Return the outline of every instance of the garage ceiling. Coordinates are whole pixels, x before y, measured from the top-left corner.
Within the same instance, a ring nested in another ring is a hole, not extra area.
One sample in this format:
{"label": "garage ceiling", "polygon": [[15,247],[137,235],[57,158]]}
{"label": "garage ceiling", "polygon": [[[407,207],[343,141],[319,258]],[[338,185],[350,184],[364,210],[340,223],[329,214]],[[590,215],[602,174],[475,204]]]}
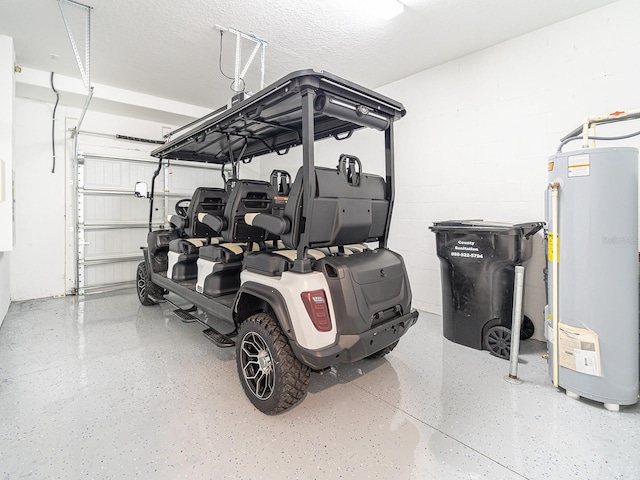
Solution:
{"label": "garage ceiling", "polygon": [[[84,4],[92,6],[91,41],[91,75],[93,83],[104,84],[215,109],[231,97],[230,82],[218,70],[220,32],[213,26],[231,27],[254,34],[268,42],[266,50],[266,84],[292,71],[303,68],[323,69],[375,88],[425,69],[613,2],[609,0],[405,0],[405,12],[388,22],[373,15],[368,0],[165,0],[143,1],[121,0],[84,0]],[[0,0],[0,33],[13,37],[18,63],[23,66],[80,78],[79,73],[56,0]],[[84,12],[67,4],[65,9],[82,55],[84,47]],[[235,37],[226,33],[221,63],[226,74],[233,75]],[[254,62],[246,81],[248,90],[258,90],[258,62]],[[250,53],[252,45],[247,42],[243,47],[244,59]]]}

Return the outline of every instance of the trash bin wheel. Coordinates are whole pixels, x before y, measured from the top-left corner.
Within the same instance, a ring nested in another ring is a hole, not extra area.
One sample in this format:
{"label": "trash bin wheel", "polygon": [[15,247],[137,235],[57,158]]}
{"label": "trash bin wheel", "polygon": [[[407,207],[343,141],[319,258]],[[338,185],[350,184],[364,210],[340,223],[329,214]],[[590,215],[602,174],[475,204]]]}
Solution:
{"label": "trash bin wheel", "polygon": [[524,316],[523,321],[521,326],[520,339],[522,340],[526,340],[532,337],[535,331],[534,325],[532,321],[528,316]]}
{"label": "trash bin wheel", "polygon": [[510,356],[511,330],[503,326],[500,325],[489,328],[485,334],[484,343],[486,349],[493,355],[508,360]]}

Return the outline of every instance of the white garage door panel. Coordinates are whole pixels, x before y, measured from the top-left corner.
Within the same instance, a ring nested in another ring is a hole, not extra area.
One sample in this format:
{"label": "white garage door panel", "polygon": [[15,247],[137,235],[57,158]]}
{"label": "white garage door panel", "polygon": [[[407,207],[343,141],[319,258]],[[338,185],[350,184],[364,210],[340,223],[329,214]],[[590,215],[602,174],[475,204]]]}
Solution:
{"label": "white garage door panel", "polygon": [[117,196],[97,195],[89,193],[85,193],[84,205],[85,225],[112,223],[148,223],[149,205],[147,200],[136,198],[132,193],[128,196],[120,195]]}
{"label": "white garage door panel", "polygon": [[[158,166],[158,160],[148,155],[157,145],[132,142],[117,139],[104,134],[98,139],[91,138],[91,142],[83,141],[83,133],[79,137],[79,150],[77,184],[77,238],[75,256],[77,260],[77,289],[80,294],[111,290],[115,288],[133,287],[137,265],[142,259],[141,246],[146,245],[149,217],[149,200],[134,197],[133,191],[136,181],[146,182],[150,187],[153,174]],[[219,168],[205,165],[176,162],[168,166],[163,166],[156,180],[153,219],[153,228],[168,228],[167,215],[175,213],[175,203],[182,198],[191,198],[194,189],[200,186],[223,186]]]}
{"label": "white garage door panel", "polygon": [[194,186],[223,187],[223,181],[219,170],[204,170],[205,173],[203,177],[203,169],[176,165],[171,165],[168,169],[168,175],[170,190],[176,192],[186,192],[193,193]]}
{"label": "white garage door panel", "polygon": [[103,291],[120,287],[126,287],[130,288],[133,284],[132,280],[135,276],[137,266],[140,260],[105,264],[87,265],[85,268],[85,293],[90,293],[99,291]]}
{"label": "white garage door panel", "polygon": [[141,228],[85,230],[85,261],[96,260],[104,257],[113,258],[119,258],[131,255],[137,257],[142,258],[140,247],[144,245],[149,228],[143,227]]}
{"label": "white garage door panel", "polygon": [[91,157],[85,154],[85,188],[121,188],[126,187],[133,195],[133,191],[136,181],[143,181],[149,182],[153,173],[157,167],[157,163],[141,163],[119,160],[118,157],[106,159]]}

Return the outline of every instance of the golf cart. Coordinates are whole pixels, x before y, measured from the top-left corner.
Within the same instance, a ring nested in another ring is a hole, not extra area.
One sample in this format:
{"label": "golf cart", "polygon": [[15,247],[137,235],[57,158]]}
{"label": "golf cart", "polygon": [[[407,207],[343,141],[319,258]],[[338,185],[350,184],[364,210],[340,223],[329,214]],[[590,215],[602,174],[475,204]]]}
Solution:
{"label": "golf cart", "polygon": [[[306,70],[294,72],[233,106],[216,111],[190,125],[190,129],[151,152],[159,161],[151,186],[137,184],[135,193],[150,200],[148,245],[137,271],[137,292],[142,305],[152,305],[178,296],[195,307],[174,311],[181,318],[206,324],[205,335],[220,347],[235,347],[238,375],[248,398],[262,413],[275,414],[296,405],[306,393],[311,371],[323,371],[336,364],[381,357],[393,350],[400,339],[417,320],[418,312],[411,308],[411,290],[402,257],[387,248],[394,193],[394,163],[393,124],[405,114],[402,104],[329,73]],[[190,200],[176,203],[176,213],[168,221],[170,228],[152,231],[154,184],[164,162],[175,159],[232,166],[234,174],[224,188],[198,187]],[[315,166],[313,142],[330,137],[344,141],[361,127],[384,131],[386,178],[364,172],[362,160],[351,154],[341,154],[333,168]],[[237,165],[267,154],[285,155],[301,144],[302,164],[295,175],[275,169],[269,181],[236,178]],[[229,323],[226,333],[218,331],[205,320],[211,316]]]}

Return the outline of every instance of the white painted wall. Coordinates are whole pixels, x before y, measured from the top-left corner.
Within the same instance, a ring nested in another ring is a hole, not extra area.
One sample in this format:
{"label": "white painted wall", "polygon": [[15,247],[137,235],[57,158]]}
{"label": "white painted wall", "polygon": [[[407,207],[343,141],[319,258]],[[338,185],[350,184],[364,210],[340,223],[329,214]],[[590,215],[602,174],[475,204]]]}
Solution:
{"label": "white painted wall", "polygon": [[13,118],[14,96],[14,76],[13,71],[15,58],[12,38],[0,34],[0,106],[0,159],[3,163],[0,168],[0,207],[0,325],[8,310],[10,302],[10,252],[13,246],[12,193],[11,185],[13,157]]}
{"label": "white painted wall", "polygon": [[[80,110],[59,105],[56,116],[56,171],[52,174],[51,119],[53,105],[42,101],[17,98],[14,121],[15,129],[15,159],[14,163],[16,190],[15,202],[16,220],[16,243],[11,256],[11,299],[18,300],[62,295],[66,293],[65,273],[75,277],[74,263],[66,260],[74,254],[74,232],[70,232],[65,216],[74,210],[66,208],[67,203],[71,204],[73,197],[65,190],[73,190],[68,181],[73,177],[70,133],[65,130],[65,124],[75,125]],[[165,124],[135,118],[96,112],[89,109],[82,124],[82,130],[114,135],[119,134],[142,138],[161,139]],[[138,152],[139,144],[129,142],[130,152],[119,150],[115,152],[104,146],[101,137],[81,137],[83,147],[97,153],[138,158],[145,155],[149,147],[144,146],[145,152]],[[148,182],[151,178],[140,178]]]}
{"label": "white painted wall", "polygon": [[17,98],[14,118],[15,136],[14,162],[15,182],[15,245],[11,257],[11,268],[12,272],[11,293],[13,300],[64,295],[65,224],[65,180],[64,107],[58,109],[56,126],[57,160],[56,173],[52,175],[51,118],[53,105]]}
{"label": "white painted wall", "polygon": [[10,296],[10,256],[9,252],[0,252],[0,327],[8,311],[11,299]]}
{"label": "white painted wall", "polygon": [[[315,164],[318,166],[333,167],[337,165],[340,155],[344,153],[357,156],[361,161],[365,172],[384,176],[385,172],[384,151],[384,132],[367,129],[354,131],[352,138],[338,142],[332,138],[328,138],[315,144],[314,149]],[[258,178],[269,181],[270,173],[275,169],[286,170],[291,174],[293,182],[298,170],[302,165],[302,148],[298,146],[291,150],[287,155],[281,156],[273,154],[258,158],[247,165],[241,165],[239,170],[241,178]]]}
{"label": "white painted wall", "polygon": [[[396,146],[398,186],[390,245],[404,256],[411,279],[415,306],[429,312],[441,313],[440,265],[436,255],[435,235],[428,230],[433,221],[476,218],[516,222],[545,219],[543,193],[547,183],[547,157],[555,152],[559,139],[581,123],[584,116],[640,107],[638,92],[640,32],[636,25],[640,15],[640,1],[624,0],[417,74],[379,89],[384,93],[404,103],[409,114],[397,124]],[[537,238],[538,251],[528,270],[525,311],[537,324],[537,338],[542,338],[542,310],[544,303],[542,239]],[[623,127],[628,132],[639,130],[637,121]],[[638,138],[617,143],[639,147]],[[604,135],[609,131],[603,126],[598,132]],[[574,143],[564,150],[580,147]]]}

